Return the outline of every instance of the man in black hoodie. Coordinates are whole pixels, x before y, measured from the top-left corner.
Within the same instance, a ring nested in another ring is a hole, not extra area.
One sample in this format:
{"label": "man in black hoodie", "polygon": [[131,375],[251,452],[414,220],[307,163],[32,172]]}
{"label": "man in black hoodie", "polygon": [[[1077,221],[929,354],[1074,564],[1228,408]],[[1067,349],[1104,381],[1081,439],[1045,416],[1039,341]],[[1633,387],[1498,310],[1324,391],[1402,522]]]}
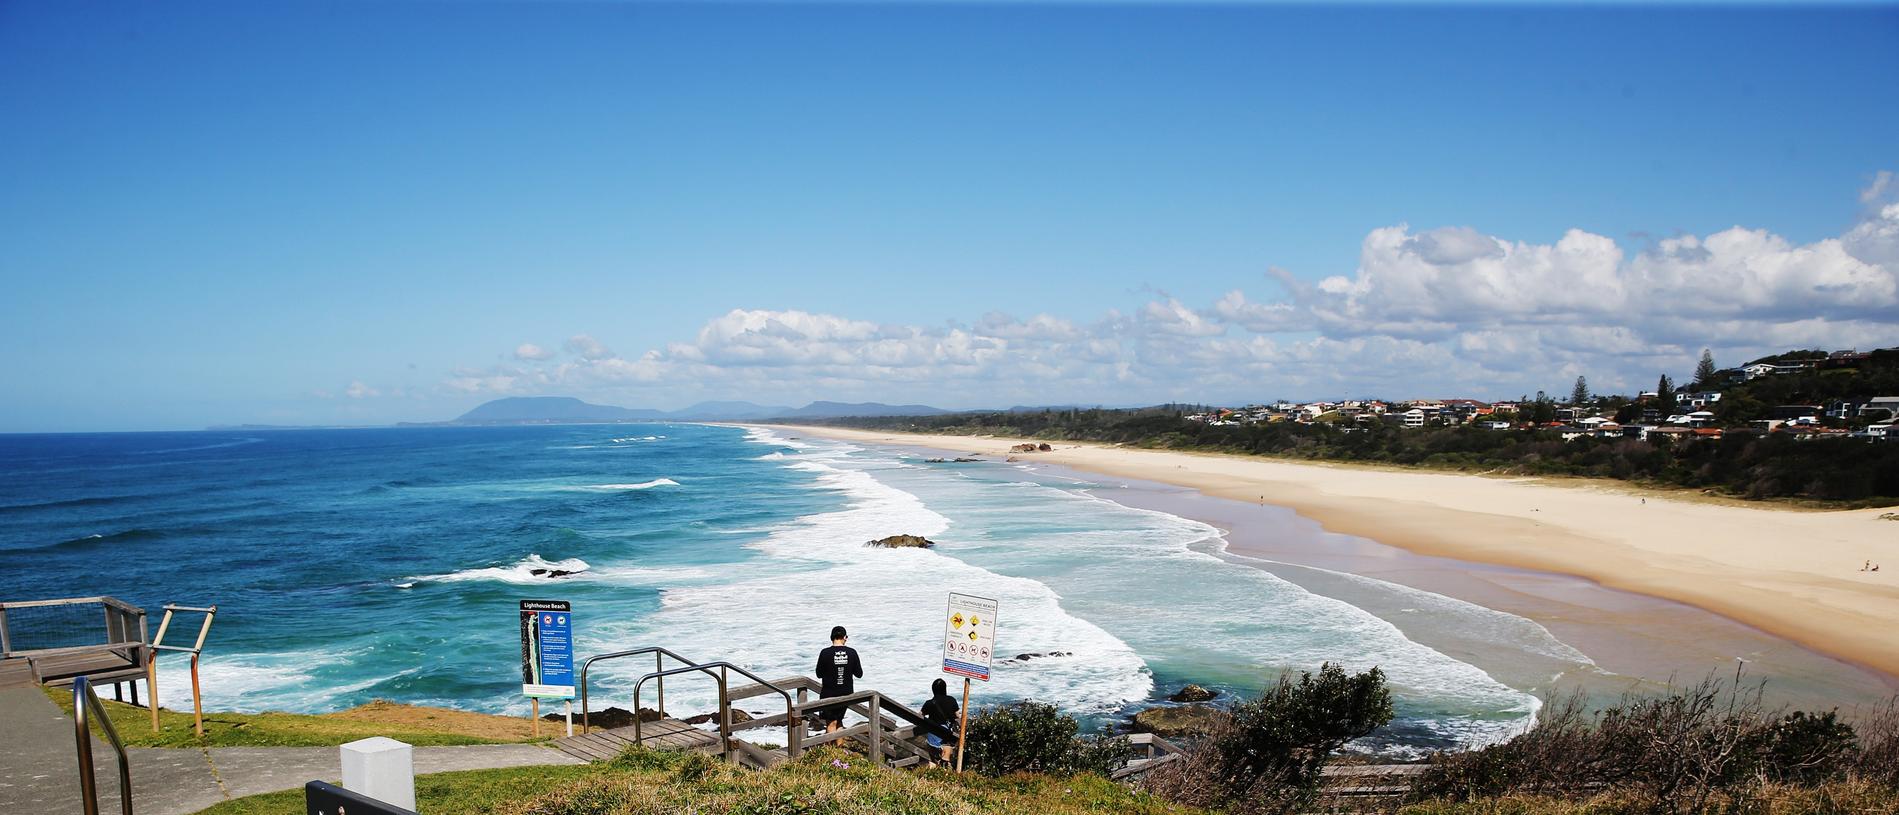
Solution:
{"label": "man in black hoodie", "polygon": [[[831,632],[831,646],[822,650],[817,658],[816,671],[821,683],[820,698],[827,698],[845,696],[854,693],[854,679],[863,677],[863,670],[857,652],[845,644],[849,640],[844,626],[835,626]],[[846,710],[846,705],[837,705],[819,710],[819,720],[825,723],[827,733],[839,730]]]}

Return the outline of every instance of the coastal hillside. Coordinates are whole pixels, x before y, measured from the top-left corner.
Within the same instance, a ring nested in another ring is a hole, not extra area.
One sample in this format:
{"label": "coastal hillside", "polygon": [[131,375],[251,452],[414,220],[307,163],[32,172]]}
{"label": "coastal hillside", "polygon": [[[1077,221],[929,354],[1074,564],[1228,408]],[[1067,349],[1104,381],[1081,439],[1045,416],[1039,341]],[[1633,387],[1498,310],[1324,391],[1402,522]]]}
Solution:
{"label": "coastal hillside", "polygon": [[1696,373],[1679,386],[1663,375],[1654,390],[1631,395],[1595,395],[1579,377],[1565,401],[1545,395],[1489,403],[1471,399],[1315,401],[1225,406],[1172,405],[1127,409],[1054,409],[903,416],[875,415],[809,419],[814,424],[902,432],[1013,437],[1269,456],[1299,460],[1390,464],[1493,474],[1610,478],[1659,487],[1685,488],[1745,499],[1797,499],[1837,506],[1882,506],[1899,502],[1899,435],[1892,432],[1899,407],[1899,348],[1865,352],[1796,351],[1756,360],[1738,368],[1717,370],[1706,356]]}

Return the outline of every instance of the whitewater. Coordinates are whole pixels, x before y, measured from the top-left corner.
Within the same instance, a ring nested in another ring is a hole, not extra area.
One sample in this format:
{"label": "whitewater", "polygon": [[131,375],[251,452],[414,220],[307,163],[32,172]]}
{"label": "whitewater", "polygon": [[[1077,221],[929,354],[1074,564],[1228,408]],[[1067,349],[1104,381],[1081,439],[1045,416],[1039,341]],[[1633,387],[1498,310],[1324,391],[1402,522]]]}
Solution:
{"label": "whitewater", "polygon": [[[940,630],[948,591],[991,597],[1000,603],[995,680],[975,688],[978,706],[1020,699],[1050,702],[1098,727],[1152,704],[1191,681],[1232,695],[1254,693],[1284,670],[1313,670],[1325,661],[1386,672],[1401,716],[1379,749],[1394,751],[1488,742],[1528,726],[1539,707],[1532,688],[1508,686],[1468,663],[1414,641],[1388,619],[1226,554],[1222,530],[1184,517],[1115,503],[1112,485],[995,462],[932,464],[920,453],[803,438],[763,428],[657,424],[228,434],[120,434],[74,447],[47,441],[11,453],[0,473],[11,490],[0,517],[0,591],[7,599],[106,593],[152,608],[167,602],[221,605],[202,670],[208,709],[323,711],[379,699],[522,714],[513,611],[521,598],[573,601],[580,654],[658,645],[700,660],[727,659],[768,677],[808,673],[831,625],[846,625],[867,667],[862,686],[921,702],[940,670]],[[1545,661],[1587,663],[1530,621],[1414,589],[1390,586],[1393,602]],[[652,663],[602,662],[592,679],[595,704],[628,706],[633,682]],[[668,708],[711,704],[710,683],[668,682]],[[93,560],[102,541],[139,550],[121,569],[99,570]],[[934,549],[880,549],[864,543],[894,534],[925,535]],[[189,687],[183,661],[161,662],[161,688]],[[81,474],[58,480],[32,478],[46,470]],[[11,568],[30,556],[42,569]]]}

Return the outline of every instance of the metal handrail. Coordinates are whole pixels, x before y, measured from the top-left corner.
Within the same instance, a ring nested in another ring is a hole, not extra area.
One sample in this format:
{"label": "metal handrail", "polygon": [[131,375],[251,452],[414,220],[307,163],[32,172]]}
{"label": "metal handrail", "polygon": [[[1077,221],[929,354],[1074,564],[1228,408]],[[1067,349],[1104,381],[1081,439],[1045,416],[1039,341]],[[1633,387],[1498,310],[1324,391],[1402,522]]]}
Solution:
{"label": "metal handrail", "polygon": [[103,705],[91,688],[89,677],[84,675],[74,678],[73,691],[75,732],[81,791],[81,802],[84,815],[98,815],[99,811],[88,711],[96,715],[118,757],[120,795],[122,815],[133,815],[131,777],[127,753]]}
{"label": "metal handrail", "polygon": [[735,671],[784,697],[786,702],[787,758],[797,758],[801,753],[801,741],[798,729],[803,724],[796,714],[797,706],[789,692],[742,667],[721,660],[654,672],[642,676],[635,684],[633,697],[634,713],[634,744],[643,743],[641,720],[638,714],[640,693],[646,679],[661,679],[665,676],[695,671],[710,673],[711,668],[720,668],[720,673],[714,676],[719,688],[719,710],[718,714],[721,752],[723,760],[731,761],[731,738],[727,671]]}
{"label": "metal handrail", "polygon": [[[151,716],[153,733],[159,732],[159,715],[156,660],[159,651],[172,651],[190,654],[190,670],[194,708],[194,724],[196,735],[202,738],[204,734],[199,669],[199,663],[206,639],[217,612],[217,606],[195,607],[167,604],[163,607],[164,613],[156,635],[152,640],[146,662],[148,690],[151,700]],[[200,628],[194,645],[189,647],[179,646],[169,646],[161,644],[172,620],[173,614],[179,611],[203,614]]]}
{"label": "metal handrail", "polygon": [[[652,646],[592,656],[583,662],[579,676],[579,687],[582,711],[582,733],[588,732],[590,723],[588,685],[588,671],[594,662],[651,653],[655,655],[655,670],[663,670],[663,658],[670,657],[676,661],[685,665],[692,665],[696,663],[662,647]],[[659,684],[658,710],[664,717],[664,693],[662,680]],[[636,723],[638,719],[638,706],[636,701],[633,712]]]}

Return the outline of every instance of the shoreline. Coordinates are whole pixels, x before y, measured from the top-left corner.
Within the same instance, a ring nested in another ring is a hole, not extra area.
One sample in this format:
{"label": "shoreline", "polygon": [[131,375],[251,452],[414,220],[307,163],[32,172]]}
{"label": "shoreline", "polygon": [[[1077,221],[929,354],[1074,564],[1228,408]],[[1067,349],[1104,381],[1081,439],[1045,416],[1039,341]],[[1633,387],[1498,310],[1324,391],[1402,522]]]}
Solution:
{"label": "shoreline", "polygon": [[[1724,502],[1686,500],[1627,488],[1439,472],[1340,467],[1218,454],[1139,449],[1066,441],[1049,452],[1017,454],[1022,463],[1049,464],[1089,473],[1166,484],[1233,501],[1284,507],[1332,532],[1365,539],[1417,555],[1581,578],[1606,588],[1694,607],[1879,675],[1889,687],[1899,684],[1899,571],[1859,572],[1864,559],[1899,569],[1899,522],[1878,520],[1882,509],[1819,511],[1805,509],[1740,507]],[[1001,456],[1022,439],[901,433],[799,425],[777,425],[782,430],[842,440]]]}

